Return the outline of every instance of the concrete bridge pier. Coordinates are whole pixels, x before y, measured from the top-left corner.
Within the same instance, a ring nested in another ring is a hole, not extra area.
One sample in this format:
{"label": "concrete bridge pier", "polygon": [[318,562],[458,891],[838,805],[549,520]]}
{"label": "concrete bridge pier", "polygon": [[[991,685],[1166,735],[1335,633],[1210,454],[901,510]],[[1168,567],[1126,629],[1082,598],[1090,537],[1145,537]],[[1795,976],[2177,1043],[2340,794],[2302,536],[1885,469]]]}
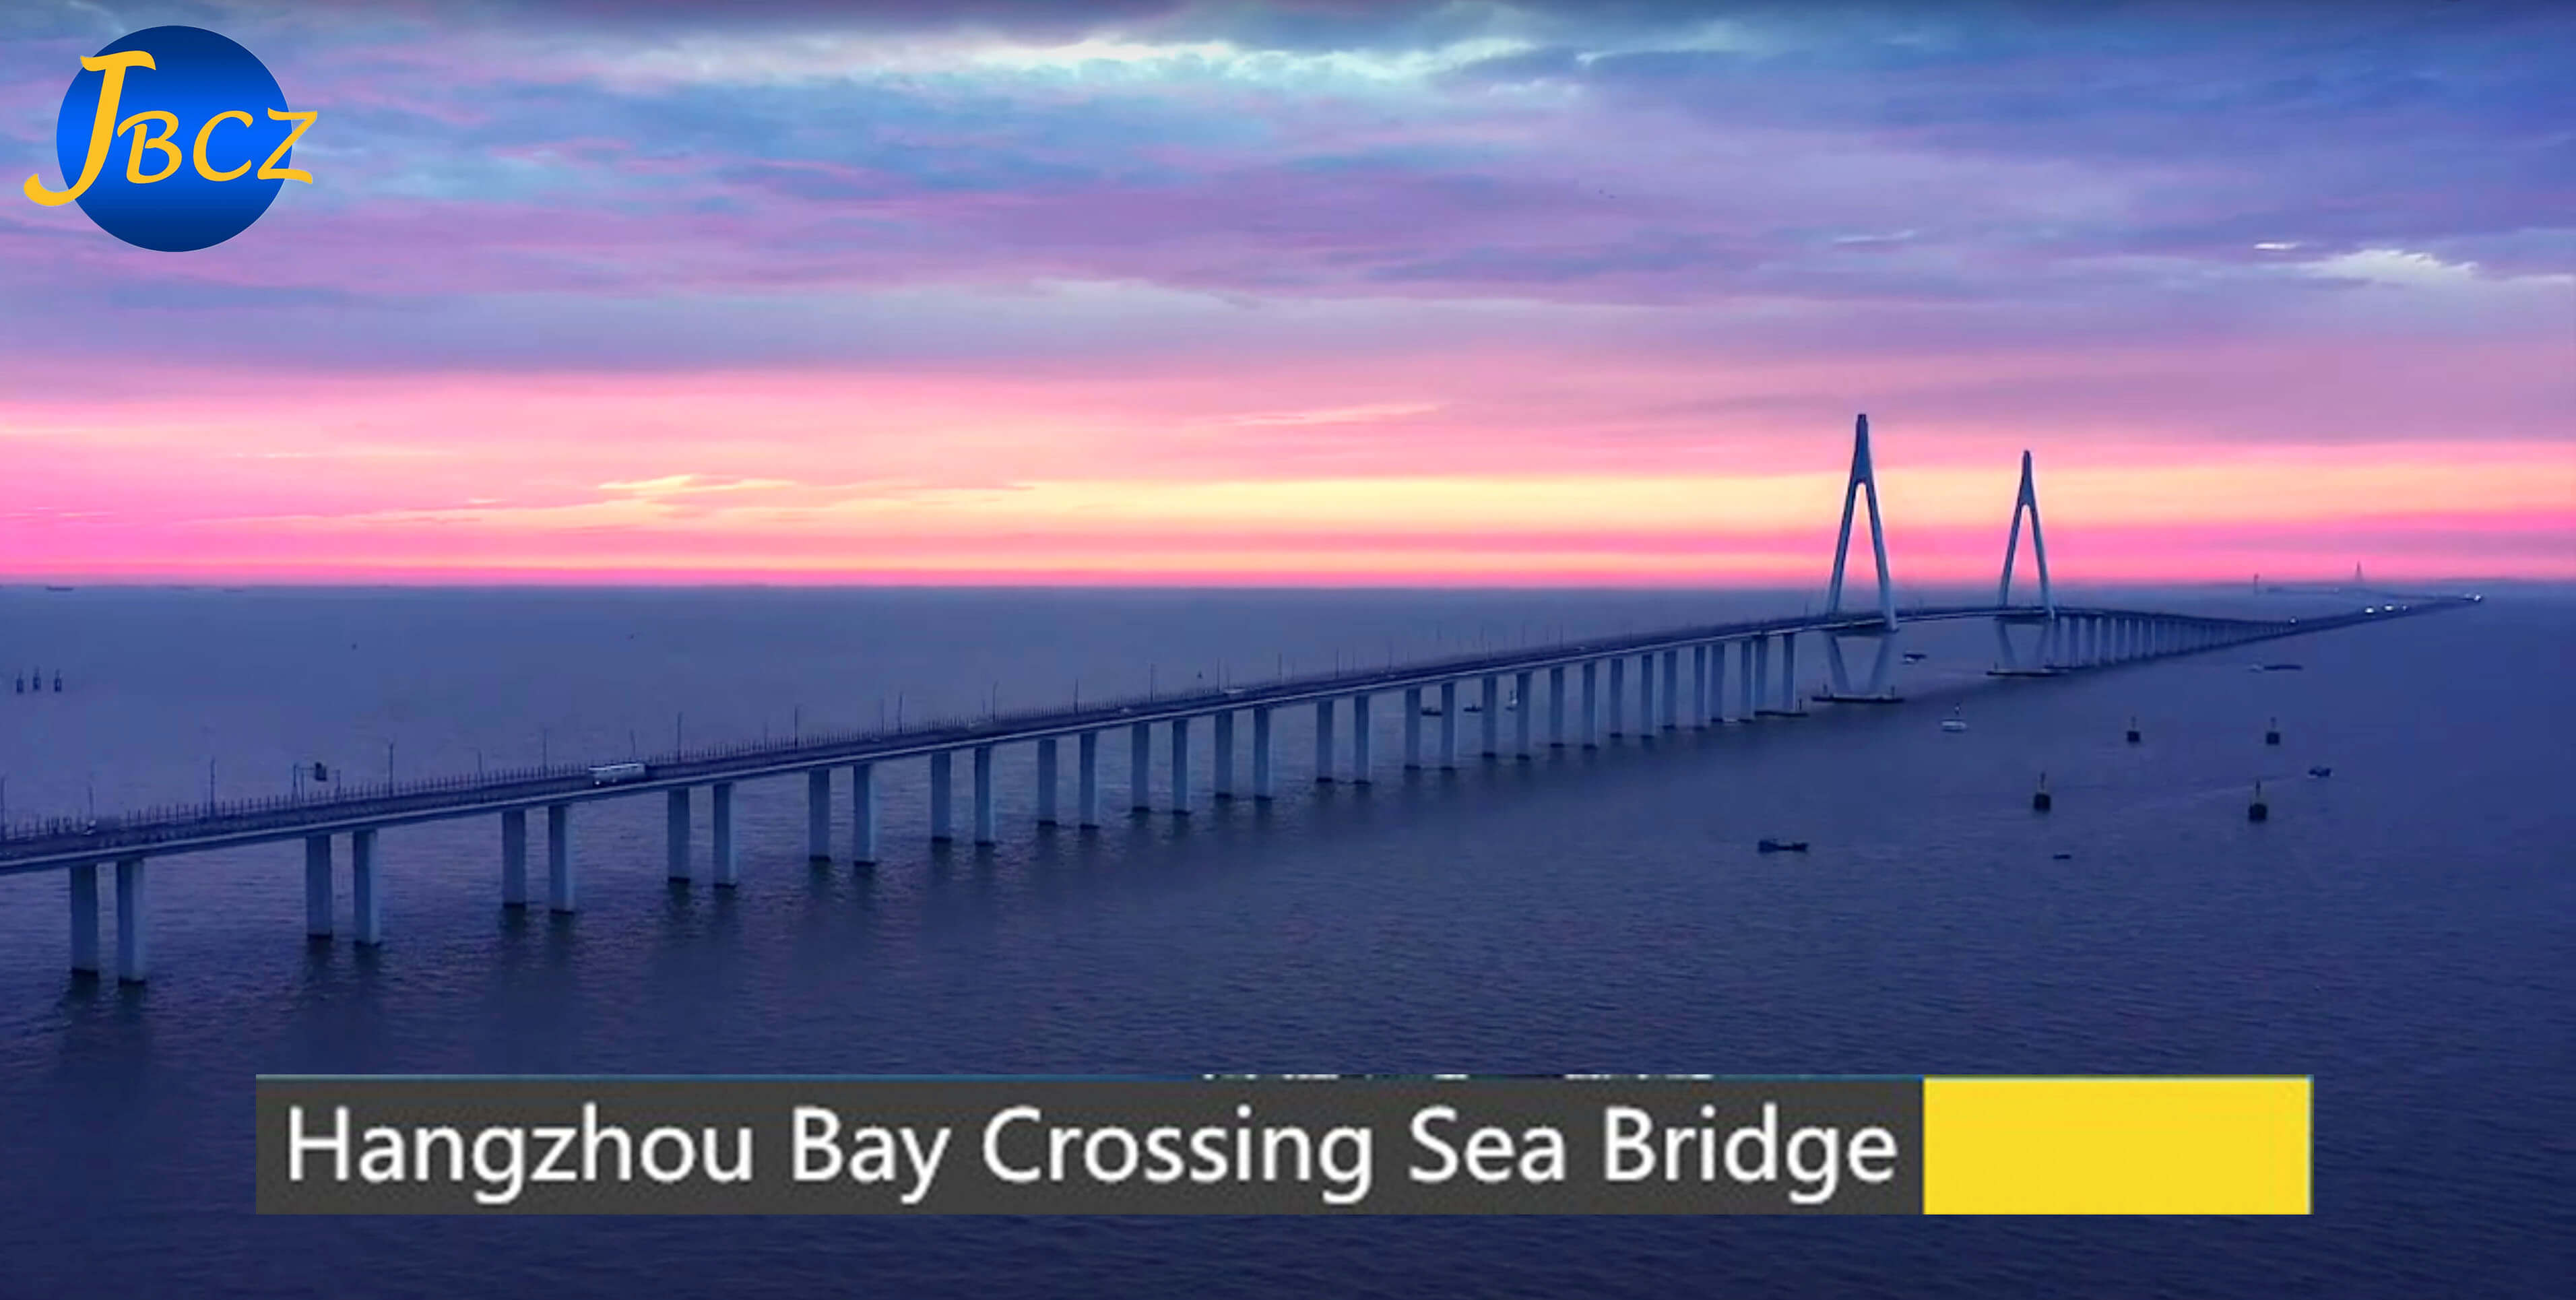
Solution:
{"label": "concrete bridge pier", "polygon": [[1314,754],[1314,781],[1318,784],[1330,784],[1334,778],[1334,702],[1329,698],[1317,701],[1315,709]]}
{"label": "concrete bridge pier", "polygon": [[1581,667],[1581,746],[1586,749],[1597,748],[1600,737],[1598,702],[1598,661],[1586,661]]}
{"label": "concrete bridge pier", "polygon": [[148,976],[148,897],[145,859],[137,857],[118,860],[115,866],[116,890],[117,976],[120,983],[144,983]]}
{"label": "concrete bridge pier", "polygon": [[99,864],[83,863],[68,869],[70,916],[70,966],[75,973],[95,975],[101,971],[99,936]]}
{"label": "concrete bridge pier", "polygon": [[551,804],[547,809],[548,900],[550,911],[569,915],[577,910],[578,896],[577,883],[570,854],[570,804]]}
{"label": "concrete bridge pier", "polygon": [[1678,730],[1680,722],[1679,667],[1680,655],[1677,649],[1663,651],[1663,673],[1661,702],[1662,710],[1660,721],[1662,730],[1669,731]]}
{"label": "concrete bridge pier", "polygon": [[1151,812],[1151,723],[1137,722],[1130,726],[1130,755],[1131,813]]}
{"label": "concrete bridge pier", "polygon": [[[1060,783],[1058,767],[1058,739],[1051,736],[1040,738],[1036,745],[1037,825],[1050,828],[1058,824],[1058,791]],[[1221,789],[1224,781],[1221,767],[1219,784]],[[1226,729],[1220,724],[1220,733]],[[1220,715],[1221,724],[1225,715]]]}
{"label": "concrete bridge pier", "polygon": [[1235,725],[1236,711],[1226,710],[1214,715],[1212,726],[1213,765],[1211,795],[1215,801],[1229,801],[1234,797]]}
{"label": "concrete bridge pier", "polygon": [[1651,652],[1638,656],[1638,717],[1637,734],[1650,737],[1656,729],[1655,690],[1655,656]]}
{"label": "concrete bridge pier", "polygon": [[819,768],[808,772],[808,862],[827,863],[831,861],[830,841],[832,784],[830,768]]}
{"label": "concrete bridge pier", "polygon": [[974,845],[989,846],[998,842],[997,823],[994,793],[993,761],[993,745],[978,745],[972,750],[971,761]]}
{"label": "concrete bridge pier", "polygon": [[353,940],[357,945],[373,947],[382,944],[382,895],[379,885],[376,854],[376,831],[370,827],[351,832],[351,857],[353,888]]}
{"label": "concrete bridge pier", "polygon": [[1709,706],[1708,721],[1711,726],[1722,726],[1728,719],[1726,696],[1726,645],[1722,642],[1709,645]]}
{"label": "concrete bridge pier", "polygon": [[[1565,665],[1554,665],[1549,670],[1548,708],[1549,712],[1548,729],[1549,745],[1552,750],[1561,750],[1567,746],[1568,685]],[[1523,709],[1529,709],[1534,702],[1524,699]]]}
{"label": "concrete bridge pier", "polygon": [[[1537,708],[1536,673],[1531,670],[1523,670],[1516,675],[1514,689],[1515,701],[1514,716],[1515,757],[1520,761],[1531,761],[1535,756],[1534,717]],[[1552,685],[1562,691],[1561,668],[1552,670]]]}
{"label": "concrete bridge pier", "polygon": [[1191,723],[1187,717],[1170,721],[1171,812],[1176,816],[1188,816],[1193,809],[1192,774],[1189,750]]}
{"label": "concrete bridge pier", "polygon": [[1351,781],[1355,784],[1370,784],[1373,764],[1373,728],[1371,716],[1371,697],[1365,692],[1352,697]]}
{"label": "concrete bridge pier", "polygon": [[1772,693],[1770,636],[1755,636],[1750,642],[1753,653],[1752,688],[1756,713],[1772,711],[1764,699]]}
{"label": "concrete bridge pier", "polygon": [[1689,726],[1694,729],[1705,727],[1708,714],[1708,663],[1710,656],[1710,646],[1703,644],[1691,646]]}
{"label": "concrete bridge pier", "polygon": [[1782,669],[1780,684],[1782,712],[1794,716],[1802,712],[1797,684],[1797,669],[1796,660],[1797,634],[1792,631],[1782,633],[1780,637]]}
{"label": "concrete bridge pier", "polygon": [[1500,732],[1500,714],[1502,709],[1501,680],[1498,674],[1488,674],[1481,679],[1482,711],[1481,722],[1482,758],[1489,762],[1497,760],[1501,755]]}
{"label": "concrete bridge pier", "polygon": [[1255,798],[1259,801],[1270,801],[1275,795],[1273,721],[1272,710],[1266,706],[1253,709],[1252,770]]}
{"label": "concrete bridge pier", "polygon": [[878,859],[877,803],[873,764],[860,763],[852,766],[852,861],[859,865],[873,865]]}
{"label": "concrete bridge pier", "polygon": [[952,840],[951,817],[953,770],[952,753],[941,750],[929,756],[931,839],[934,844]]}
{"label": "concrete bridge pier", "polygon": [[[527,866],[528,858],[527,814],[525,809],[507,809],[501,815],[502,859],[502,903],[505,908],[524,908],[528,900]],[[326,894],[328,878],[328,840],[324,837],[322,853]],[[308,889],[312,878],[310,873],[311,849],[308,839]]]}
{"label": "concrete bridge pier", "polygon": [[1452,680],[1440,683],[1440,742],[1441,764],[1444,770],[1454,770],[1457,765],[1458,752],[1457,719],[1457,682]]}
{"label": "concrete bridge pier", "polygon": [[305,837],[305,905],[307,937],[329,939],[334,931],[335,909],[331,838],[328,834]]}
{"label": "concrete bridge pier", "polygon": [[1607,661],[1608,735],[1614,738],[1623,737],[1626,733],[1626,692],[1625,673],[1627,661],[1624,657],[1613,657]]}
{"label": "concrete bridge pier", "polygon": [[1095,730],[1080,733],[1077,740],[1077,778],[1076,811],[1077,827],[1081,829],[1096,829],[1102,824],[1102,801],[1098,764],[1100,733]]}
{"label": "concrete bridge pier", "polygon": [[690,882],[693,878],[691,843],[691,794],[687,787],[666,791],[666,878],[675,882]]}
{"label": "concrete bridge pier", "polygon": [[1420,687],[1408,687],[1402,693],[1403,727],[1403,764],[1406,770],[1418,770],[1422,765],[1421,730],[1422,692]]}
{"label": "concrete bridge pier", "polygon": [[712,885],[722,888],[732,888],[738,884],[738,850],[734,812],[734,782],[718,782],[711,785],[711,847]]}
{"label": "concrete bridge pier", "polygon": [[1739,648],[1739,672],[1738,676],[1739,712],[1742,719],[1749,722],[1757,717],[1759,708],[1758,690],[1760,685],[1755,639],[1749,638],[1736,643]]}

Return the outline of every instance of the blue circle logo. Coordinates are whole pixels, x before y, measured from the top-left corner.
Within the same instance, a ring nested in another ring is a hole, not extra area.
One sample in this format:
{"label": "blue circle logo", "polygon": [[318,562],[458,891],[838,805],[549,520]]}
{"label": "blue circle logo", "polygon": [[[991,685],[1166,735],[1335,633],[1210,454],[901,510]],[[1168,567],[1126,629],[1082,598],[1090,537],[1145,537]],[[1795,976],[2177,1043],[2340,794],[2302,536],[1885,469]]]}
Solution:
{"label": "blue circle logo", "polygon": [[312,182],[310,173],[291,167],[293,146],[317,116],[311,111],[291,112],[276,80],[250,51],[216,32],[172,24],[129,33],[86,59],[65,94],[56,126],[56,156],[65,188],[47,188],[40,174],[28,176],[21,190],[42,207],[76,203],[100,228],[131,245],[166,252],[192,251],[222,243],[248,228],[267,210],[285,181]]}

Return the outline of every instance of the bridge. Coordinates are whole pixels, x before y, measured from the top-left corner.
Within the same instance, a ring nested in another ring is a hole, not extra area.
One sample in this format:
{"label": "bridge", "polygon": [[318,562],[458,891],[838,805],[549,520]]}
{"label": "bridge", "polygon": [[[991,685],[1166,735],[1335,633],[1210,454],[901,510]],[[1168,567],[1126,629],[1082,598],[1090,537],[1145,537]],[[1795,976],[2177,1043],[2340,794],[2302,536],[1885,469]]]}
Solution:
{"label": "bridge", "polygon": [[[1533,758],[1538,746],[1595,748],[1606,739],[1804,716],[1806,704],[1891,705],[1890,660],[1903,627],[1919,622],[1990,621],[1997,640],[1996,676],[2048,678],[2476,604],[2478,597],[2432,596],[2318,618],[2254,619],[2058,604],[2049,572],[2030,455],[2025,451],[2000,583],[1993,604],[1898,606],[1890,578],[1866,415],[1859,417],[1826,608],[1820,614],[1680,627],[1555,646],[1473,654],[1194,691],[910,724],[862,733],[705,747],[603,766],[577,764],[137,810],[94,818],[39,818],[0,827],[0,875],[68,872],[72,971],[101,975],[101,869],[113,865],[116,978],[139,984],[149,973],[149,864],[160,858],[299,839],[305,848],[307,936],[328,940],[335,931],[335,842],[347,840],[354,943],[382,944],[383,877],[376,864],[376,835],[395,826],[497,815],[502,905],[531,907],[529,814],[544,815],[544,906],[558,914],[578,911],[579,878],[571,841],[574,809],[594,802],[661,795],[666,800],[668,873],[674,882],[700,879],[691,836],[696,790],[706,789],[712,839],[703,878],[716,889],[739,883],[733,792],[741,781],[805,777],[810,859],[832,861],[836,773],[847,772],[849,861],[877,862],[876,770],[893,761],[928,763],[932,841],[955,841],[955,759],[970,764],[970,837],[979,846],[998,842],[993,755],[1002,745],[1034,745],[1040,827],[1103,825],[1102,738],[1128,735],[1127,796],[1132,813],[1157,812],[1151,756],[1158,731],[1170,747],[1161,810],[1188,816],[1198,800],[1190,751],[1204,719],[1212,748],[1210,799],[1272,799],[1278,787],[1274,737],[1282,711],[1311,712],[1315,782],[1369,782],[1376,773],[1374,703],[1399,696],[1404,768],[1460,766],[1462,716],[1478,717],[1477,759]],[[1847,609],[1845,579],[1858,510],[1865,504],[1876,574],[1874,603]],[[2012,581],[2025,517],[2036,576],[2032,601],[2014,603]],[[1822,690],[1800,692],[1797,661],[1802,640],[1820,645],[1826,661]],[[1868,677],[1855,684],[1843,651],[1854,640],[1875,648]],[[1062,806],[1064,744],[1074,755],[1073,804]],[[1237,786],[1237,757],[1248,757],[1249,789]]]}

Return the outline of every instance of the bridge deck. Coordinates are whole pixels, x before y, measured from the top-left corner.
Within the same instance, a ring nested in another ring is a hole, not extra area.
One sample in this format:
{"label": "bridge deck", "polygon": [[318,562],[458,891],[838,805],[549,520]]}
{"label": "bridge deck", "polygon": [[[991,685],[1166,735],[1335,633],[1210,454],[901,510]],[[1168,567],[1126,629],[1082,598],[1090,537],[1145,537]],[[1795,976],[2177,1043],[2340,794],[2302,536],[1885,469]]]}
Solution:
{"label": "bridge deck", "polygon": [[[1279,707],[1582,663],[1781,633],[1869,636],[1886,627],[1877,613],[1828,613],[1685,627],[1570,644],[1289,678],[1267,683],[911,726],[898,730],[723,748],[647,759],[647,778],[595,785],[586,764],[483,778],[453,778],[284,798],[225,803],[145,815],[112,815],[87,824],[51,823],[35,833],[0,834],[0,876],[124,858],[192,853],[364,828],[377,828],[786,775],[826,768],[1201,717],[1232,710]],[[2471,603],[2473,598],[2441,598],[2311,619],[2253,620],[2132,609],[2056,606],[2055,617],[2123,617],[2231,631],[2237,643],[2301,634]],[[2032,606],[1978,605],[1899,609],[1899,623],[1985,619],[2048,621],[2051,613]]]}

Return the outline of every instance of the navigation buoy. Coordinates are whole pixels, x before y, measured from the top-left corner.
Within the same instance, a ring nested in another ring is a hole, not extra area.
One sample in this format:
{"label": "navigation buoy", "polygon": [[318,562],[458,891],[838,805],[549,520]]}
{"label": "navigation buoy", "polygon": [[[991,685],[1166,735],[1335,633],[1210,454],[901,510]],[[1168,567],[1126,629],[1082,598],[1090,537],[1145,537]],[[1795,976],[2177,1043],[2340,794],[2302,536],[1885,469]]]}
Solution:
{"label": "navigation buoy", "polygon": [[2268,821],[2268,805],[2263,796],[2261,783],[2257,781],[2254,786],[2253,796],[2248,808],[2248,821],[2259,822]]}
{"label": "navigation buoy", "polygon": [[2277,717],[2268,721],[2263,743],[2267,745],[2278,746],[2281,742],[2281,734],[2278,727]]}
{"label": "navigation buoy", "polygon": [[2129,722],[2125,735],[2126,742],[2130,744],[2139,744],[2143,738],[2134,714]]}
{"label": "navigation buoy", "polygon": [[2037,788],[2032,796],[2031,805],[2034,811],[2046,812],[2051,810],[2053,803],[2051,793],[2047,790],[2045,772],[2039,775]]}
{"label": "navigation buoy", "polygon": [[53,689],[54,693],[61,693],[63,689],[63,681],[59,671],[54,675],[53,684]]}

